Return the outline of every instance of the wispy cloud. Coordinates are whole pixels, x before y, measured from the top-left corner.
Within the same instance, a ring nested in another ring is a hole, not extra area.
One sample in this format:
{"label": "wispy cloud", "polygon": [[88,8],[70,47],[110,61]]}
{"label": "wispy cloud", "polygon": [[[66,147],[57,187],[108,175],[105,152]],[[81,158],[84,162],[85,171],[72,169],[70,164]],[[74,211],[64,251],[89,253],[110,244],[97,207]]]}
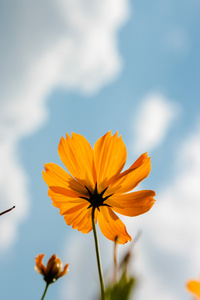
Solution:
{"label": "wispy cloud", "polygon": [[14,1],[2,2],[0,14],[1,42],[1,71],[0,88],[1,92],[0,107],[0,121],[1,181],[0,185],[1,207],[5,210],[11,203],[16,205],[15,217],[8,216],[1,218],[1,222],[7,222],[7,226],[3,226],[4,231],[0,236],[0,248],[10,245],[16,235],[17,229],[24,216],[28,213],[29,200],[27,178],[17,157],[18,143],[22,137],[29,135],[40,127],[47,120],[46,98],[55,87],[73,88],[88,93],[96,92],[104,85],[113,80],[121,70],[122,62],[117,47],[117,31],[128,16],[128,1],[117,0],[107,1],[64,1],[60,0],[44,1],[38,6],[38,2],[22,0],[19,4]]}
{"label": "wispy cloud", "polygon": [[137,152],[144,152],[149,151],[158,147],[162,143],[166,136],[173,122],[177,116],[179,112],[179,108],[178,104],[169,100],[163,95],[160,93],[155,92],[147,95],[141,102],[139,109],[133,119],[134,119],[132,126],[133,126],[133,132],[135,137],[134,142],[133,149]]}
{"label": "wispy cloud", "polygon": [[67,284],[63,282],[60,292],[60,296],[59,298],[63,300],[67,298],[72,299],[81,299],[79,298],[88,299],[93,299],[95,294],[95,290],[99,290],[98,281],[98,272],[95,259],[95,250],[94,246],[92,233],[85,235],[76,231],[74,231],[70,237],[69,237],[64,246],[63,253],[65,260],[70,262],[70,271],[68,280]]}
{"label": "wispy cloud", "polygon": [[[63,248],[63,257],[65,257],[65,260],[70,262],[70,270],[69,277],[67,283],[63,283],[61,287],[60,294],[60,299],[66,299],[66,297],[70,299],[96,299],[100,294],[100,289],[98,269],[96,260],[96,256],[93,232],[86,234],[82,234],[82,233],[72,229],[72,233],[67,239],[64,243]],[[104,274],[107,275],[108,271],[112,272],[113,262],[113,246],[114,244],[105,238],[97,226],[97,230],[102,262],[102,266]]]}
{"label": "wispy cloud", "polygon": [[0,250],[5,250],[17,239],[18,235],[18,226],[28,215],[29,205],[28,198],[27,177],[19,163],[13,145],[4,143],[0,145],[0,167],[1,165],[0,179],[1,211],[5,210],[12,207],[12,206],[16,205],[16,208],[12,211],[0,217],[0,238],[1,246]]}

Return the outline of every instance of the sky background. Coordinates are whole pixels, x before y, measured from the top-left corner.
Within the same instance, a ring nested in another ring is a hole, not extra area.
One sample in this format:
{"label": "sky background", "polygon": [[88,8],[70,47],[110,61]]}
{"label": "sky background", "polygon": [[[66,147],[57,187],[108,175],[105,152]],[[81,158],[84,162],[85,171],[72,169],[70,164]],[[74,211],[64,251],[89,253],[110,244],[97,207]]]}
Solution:
{"label": "sky background", "polygon": [[[156,204],[147,214],[134,218],[122,217],[132,238],[141,230],[142,234],[135,247],[130,271],[137,279],[137,286],[131,300],[157,299],[162,300],[189,300],[192,296],[185,290],[185,284],[189,278],[198,278],[200,271],[200,217],[200,35],[200,2],[196,0],[175,1],[170,0],[140,1],[116,0],[78,0],[10,1],[0,0],[0,166],[0,212],[16,205],[14,211],[0,217],[0,287],[2,300],[23,299],[41,299],[45,284],[41,276],[34,271],[35,258],[40,252],[45,254],[44,263],[55,252],[64,263],[70,263],[70,272],[49,288],[46,299],[94,300],[95,293],[99,288],[97,267],[92,233],[85,235],[67,226],[47,195],[47,187],[42,178],[43,163],[53,162],[63,166],[56,151],[61,137],[74,132],[84,135],[92,145],[101,136],[110,130],[114,133],[118,131],[126,145],[128,154],[127,168],[144,152],[148,151],[152,162],[152,169],[148,178],[139,185],[139,189],[152,189],[156,191]],[[113,244],[99,232],[100,247],[104,272],[112,268],[112,258]],[[119,256],[123,255],[129,245],[119,246]]]}

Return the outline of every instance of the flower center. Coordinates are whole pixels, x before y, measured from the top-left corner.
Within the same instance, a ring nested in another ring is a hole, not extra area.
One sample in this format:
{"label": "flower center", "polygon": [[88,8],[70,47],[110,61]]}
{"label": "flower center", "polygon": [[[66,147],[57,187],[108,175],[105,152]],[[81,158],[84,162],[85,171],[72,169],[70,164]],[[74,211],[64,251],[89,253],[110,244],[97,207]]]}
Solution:
{"label": "flower center", "polygon": [[88,201],[91,204],[88,207],[88,209],[92,207],[95,208],[99,209],[100,206],[106,206],[110,207],[111,206],[105,203],[104,203],[107,199],[113,195],[114,194],[111,194],[105,197],[103,196],[106,191],[109,188],[107,187],[100,193],[98,193],[97,188],[97,183],[96,183],[94,192],[92,193],[86,185],[85,187],[88,192],[88,197],[80,196],[80,198],[82,198]]}

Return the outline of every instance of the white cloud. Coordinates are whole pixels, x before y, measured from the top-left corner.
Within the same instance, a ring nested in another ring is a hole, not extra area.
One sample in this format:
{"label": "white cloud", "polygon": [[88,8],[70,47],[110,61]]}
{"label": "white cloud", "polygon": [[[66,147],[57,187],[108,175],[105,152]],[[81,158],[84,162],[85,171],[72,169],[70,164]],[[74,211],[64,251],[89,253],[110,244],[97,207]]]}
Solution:
{"label": "white cloud", "polygon": [[66,261],[69,261],[70,265],[69,266],[70,271],[67,282],[63,282],[61,289],[61,293],[60,298],[63,299],[69,298],[67,299],[92,299],[95,292],[95,289],[99,289],[98,282],[98,271],[95,259],[95,250],[94,246],[92,233],[85,235],[74,230],[73,236],[71,236],[68,240],[64,246],[64,256]]}
{"label": "white cloud", "polygon": [[[60,293],[60,299],[67,299],[65,298],[74,299],[96,299],[100,294],[100,287],[98,271],[93,233],[83,234],[82,233],[72,229],[72,233],[67,239],[63,247],[63,256],[66,262],[68,261],[70,264],[70,271],[69,276],[67,282],[63,282]],[[113,248],[113,244],[103,236],[97,224],[97,232],[98,236],[100,253],[102,264],[102,271],[104,275],[108,275],[108,271],[112,268],[113,259],[112,261]]]}
{"label": "white cloud", "polygon": [[29,208],[27,185],[27,178],[17,159],[16,150],[13,144],[4,143],[0,145],[0,179],[1,211],[6,210],[10,208],[15,205],[16,207],[14,210],[0,217],[0,246],[1,244],[0,250],[5,250],[17,239],[18,233],[18,226],[27,216]]}
{"label": "white cloud", "polygon": [[128,16],[128,1],[119,0],[87,1],[80,0],[72,1],[54,0],[41,2],[24,0],[17,3],[13,1],[8,2],[4,1],[1,4],[0,18],[1,44],[0,52],[1,60],[0,88],[1,92],[0,107],[0,126],[1,176],[0,192],[1,198],[1,207],[8,208],[11,203],[16,205],[15,214],[6,215],[2,221],[10,224],[0,236],[0,248],[10,245],[14,235],[16,236],[18,226],[20,222],[28,212],[28,201],[29,197],[26,176],[17,157],[17,150],[20,139],[38,129],[45,121],[47,117],[46,102],[47,97],[55,87],[62,86],[66,88],[72,88],[89,93],[98,91],[101,87],[115,78],[121,69],[122,63],[117,48],[117,30],[126,20]]}
{"label": "white cloud", "polygon": [[138,111],[137,116],[134,116],[133,127],[135,137],[133,149],[139,152],[144,152],[149,151],[157,147],[162,143],[165,138],[168,131],[172,124],[172,123],[177,116],[179,109],[177,103],[169,101],[166,97],[159,93],[154,92],[148,95],[143,99]]}

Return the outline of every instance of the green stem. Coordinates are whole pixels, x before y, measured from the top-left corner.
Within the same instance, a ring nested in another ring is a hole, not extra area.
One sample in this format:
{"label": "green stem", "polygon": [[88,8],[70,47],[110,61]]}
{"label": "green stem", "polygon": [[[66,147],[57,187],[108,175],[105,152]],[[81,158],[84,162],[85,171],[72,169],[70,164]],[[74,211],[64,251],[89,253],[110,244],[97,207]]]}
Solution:
{"label": "green stem", "polygon": [[99,276],[101,291],[101,300],[105,300],[105,292],[103,279],[101,267],[101,263],[99,249],[97,234],[96,229],[95,221],[95,217],[94,213],[95,211],[95,207],[93,207],[92,210],[92,219],[93,233],[95,242],[95,246],[97,261]]}
{"label": "green stem", "polygon": [[47,290],[49,286],[49,283],[46,283],[46,286],[42,297],[41,300],[43,300],[46,294]]}

